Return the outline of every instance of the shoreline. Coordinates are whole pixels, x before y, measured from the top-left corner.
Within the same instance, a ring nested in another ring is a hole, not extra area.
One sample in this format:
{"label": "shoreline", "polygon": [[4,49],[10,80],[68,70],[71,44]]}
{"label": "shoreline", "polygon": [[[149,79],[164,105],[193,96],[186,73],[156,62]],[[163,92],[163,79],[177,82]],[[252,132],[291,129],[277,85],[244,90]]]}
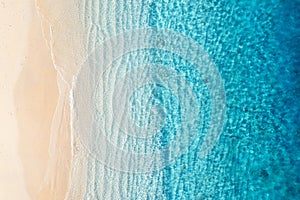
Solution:
{"label": "shoreline", "polygon": [[25,63],[15,86],[15,99],[16,113],[19,131],[19,154],[23,167],[26,189],[31,198],[44,200],[49,199],[64,199],[67,193],[71,164],[71,148],[69,118],[69,107],[67,95],[65,94],[67,91],[60,88],[59,77],[53,63],[51,52],[44,37],[42,26],[42,22],[34,3],[33,1],[32,6],[34,6],[27,42],[28,42]]}

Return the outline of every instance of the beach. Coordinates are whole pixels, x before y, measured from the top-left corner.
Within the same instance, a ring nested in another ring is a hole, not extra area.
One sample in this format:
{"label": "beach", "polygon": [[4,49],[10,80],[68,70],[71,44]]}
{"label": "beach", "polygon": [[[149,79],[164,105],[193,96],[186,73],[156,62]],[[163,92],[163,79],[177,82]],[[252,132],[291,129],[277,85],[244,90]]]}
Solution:
{"label": "beach", "polygon": [[16,111],[14,103],[14,86],[24,65],[27,39],[28,35],[30,21],[32,17],[32,2],[28,1],[24,1],[21,3],[14,1],[1,1],[0,8],[0,35],[1,39],[0,48],[0,110],[0,120],[1,118],[0,134],[0,199],[9,199],[16,200],[21,198],[26,200],[29,199],[29,195],[25,187],[24,172],[19,154],[18,142],[19,138],[16,116]]}
{"label": "beach", "polygon": [[0,0],[0,200],[36,200],[157,199],[161,200],[182,199],[300,199],[299,103],[299,31],[299,1],[254,1],[242,0],[236,1],[214,0],[210,1],[174,0],[170,1],[148,0],[127,1],[123,0],[64,0]]}
{"label": "beach", "polygon": [[[60,80],[54,67],[49,46],[47,44],[47,35],[43,34],[41,20],[36,8],[35,2],[30,0],[21,2],[15,1],[1,1],[1,44],[0,48],[1,56],[0,74],[1,78],[1,104],[1,120],[2,122],[0,134],[1,139],[0,152],[0,199],[64,199],[67,191],[70,171],[71,155],[71,144],[69,124],[69,111],[68,94],[67,90],[63,90],[59,91],[58,86]],[[54,117],[56,117],[57,124],[52,124]],[[65,103],[61,106],[57,106],[59,101]]]}

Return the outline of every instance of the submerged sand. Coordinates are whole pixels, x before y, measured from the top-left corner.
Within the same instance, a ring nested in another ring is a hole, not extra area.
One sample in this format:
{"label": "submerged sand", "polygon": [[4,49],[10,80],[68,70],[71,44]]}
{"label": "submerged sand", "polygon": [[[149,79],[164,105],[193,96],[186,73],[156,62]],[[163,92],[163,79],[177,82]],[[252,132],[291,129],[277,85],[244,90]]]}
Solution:
{"label": "submerged sand", "polygon": [[13,0],[5,0],[0,2],[0,34],[1,38],[0,49],[0,82],[0,118],[4,125],[0,125],[0,199],[18,200],[22,199],[57,200],[63,199],[80,200],[85,192],[87,181],[87,154],[77,138],[71,134],[70,109],[70,94],[73,80],[87,56],[87,49],[88,37],[85,33],[85,28],[83,24],[85,13],[85,1],[37,0],[25,0],[20,2]]}

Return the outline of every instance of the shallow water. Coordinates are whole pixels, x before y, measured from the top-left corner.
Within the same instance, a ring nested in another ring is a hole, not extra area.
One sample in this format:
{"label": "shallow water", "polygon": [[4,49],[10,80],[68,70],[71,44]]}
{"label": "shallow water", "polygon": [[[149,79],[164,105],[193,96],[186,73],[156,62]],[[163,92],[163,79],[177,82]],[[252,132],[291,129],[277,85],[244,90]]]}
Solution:
{"label": "shallow water", "polygon": [[87,35],[86,46],[90,53],[73,84],[73,117],[74,135],[78,137],[88,152],[88,175],[84,199],[299,199],[300,195],[300,139],[299,108],[300,94],[299,73],[300,1],[187,1],[118,1],[114,3],[99,1],[85,1],[81,6],[84,10],[82,23]]}

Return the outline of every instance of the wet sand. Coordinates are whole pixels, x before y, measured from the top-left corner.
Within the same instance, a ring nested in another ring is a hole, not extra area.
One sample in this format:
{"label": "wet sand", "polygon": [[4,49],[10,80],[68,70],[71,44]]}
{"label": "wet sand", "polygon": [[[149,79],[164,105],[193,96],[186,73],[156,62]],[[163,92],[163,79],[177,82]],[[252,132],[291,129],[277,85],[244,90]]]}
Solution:
{"label": "wet sand", "polygon": [[[30,29],[28,41],[27,58],[24,64],[24,67],[20,75],[15,88],[15,102],[17,111],[16,115],[18,120],[19,136],[19,152],[24,170],[24,175],[27,191],[32,199],[39,199],[44,200],[49,199],[64,199],[68,188],[68,183],[70,171],[71,155],[71,148],[69,122],[69,105],[66,91],[60,91],[60,98],[57,82],[59,78],[53,64],[50,50],[47,46],[42,32],[41,21],[36,11],[34,11],[33,17],[30,25]],[[60,107],[57,103],[63,103]],[[56,122],[53,121],[55,115]]]}

